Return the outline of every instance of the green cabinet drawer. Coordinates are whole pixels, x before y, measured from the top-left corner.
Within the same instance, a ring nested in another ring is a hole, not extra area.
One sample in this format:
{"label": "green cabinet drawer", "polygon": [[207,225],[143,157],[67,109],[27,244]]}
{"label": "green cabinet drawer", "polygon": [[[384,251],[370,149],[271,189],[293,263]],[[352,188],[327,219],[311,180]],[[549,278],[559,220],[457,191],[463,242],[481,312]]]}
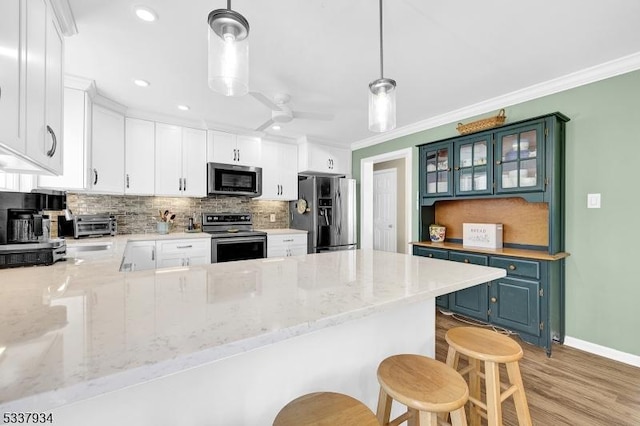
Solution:
{"label": "green cabinet drawer", "polygon": [[427,248],[424,247],[414,246],[414,255],[438,259],[449,260],[449,254],[447,250]]}
{"label": "green cabinet drawer", "polygon": [[490,266],[502,268],[506,270],[508,276],[518,276],[537,279],[540,279],[540,263],[535,261],[530,261],[518,259],[502,257],[491,257]]}
{"label": "green cabinet drawer", "polygon": [[488,265],[488,256],[461,252],[455,252],[453,251],[449,253],[449,260],[458,262],[467,263],[486,266]]}

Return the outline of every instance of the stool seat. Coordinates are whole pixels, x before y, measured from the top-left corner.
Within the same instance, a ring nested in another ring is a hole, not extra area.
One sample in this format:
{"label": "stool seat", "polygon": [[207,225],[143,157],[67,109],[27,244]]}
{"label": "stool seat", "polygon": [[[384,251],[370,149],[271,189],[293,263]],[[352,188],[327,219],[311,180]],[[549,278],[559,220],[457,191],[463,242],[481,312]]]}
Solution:
{"label": "stool seat", "polygon": [[356,399],[344,394],[329,392],[318,392],[301,396],[290,402],[280,410],[273,423],[274,426],[333,426],[337,425],[350,426],[379,426],[376,416],[368,407]]}
{"label": "stool seat", "polygon": [[475,327],[458,327],[448,330],[445,336],[447,343],[452,347],[468,356],[484,361],[488,360],[499,363],[506,363],[520,360],[523,356],[523,351],[520,345],[510,338],[491,330]]}
{"label": "stool seat", "polygon": [[393,399],[408,407],[407,413],[394,420],[391,424],[397,424],[418,416],[420,424],[428,425],[437,423],[436,415],[452,413],[452,423],[458,425],[466,425],[464,406],[468,398],[468,387],[463,377],[453,369],[441,362],[424,356],[412,354],[402,354],[389,357],[382,361],[378,368],[377,375],[381,387],[378,405],[378,419],[383,426],[389,424],[391,405]]}

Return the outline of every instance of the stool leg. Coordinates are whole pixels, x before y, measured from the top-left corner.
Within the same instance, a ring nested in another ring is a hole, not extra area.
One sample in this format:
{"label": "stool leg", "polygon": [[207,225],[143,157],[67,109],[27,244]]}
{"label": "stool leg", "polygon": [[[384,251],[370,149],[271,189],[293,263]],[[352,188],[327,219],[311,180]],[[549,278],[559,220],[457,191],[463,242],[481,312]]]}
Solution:
{"label": "stool leg", "polygon": [[390,418],[390,413],[393,399],[385,392],[383,388],[380,388],[377,410],[377,415],[378,421],[382,426],[388,425]]}
{"label": "stool leg", "polygon": [[451,415],[451,425],[454,426],[467,426],[466,413],[465,415],[464,405],[457,410],[456,410],[450,413]]}
{"label": "stool leg", "polygon": [[455,348],[449,346],[447,356],[446,363],[448,366],[453,368],[457,370],[459,359],[459,355],[455,349]]}
{"label": "stool leg", "polygon": [[502,426],[502,416],[500,394],[501,394],[499,372],[499,364],[495,363],[496,362],[485,361],[485,378],[486,386],[487,406],[488,426]]}
{"label": "stool leg", "polygon": [[518,362],[511,362],[506,364],[507,371],[510,383],[516,386],[518,390],[513,395],[518,421],[520,426],[531,426],[532,424],[525,393]]}
{"label": "stool leg", "polygon": [[[468,378],[469,390],[469,395],[478,401],[481,401],[481,378],[479,374],[481,367],[481,361],[477,359],[469,357],[468,360],[469,364],[472,368],[469,372]],[[471,426],[477,426],[481,425],[481,421],[480,408],[471,402],[469,403],[470,421]]]}
{"label": "stool leg", "polygon": [[419,421],[418,426],[438,426],[438,417],[436,413],[427,412],[423,411],[419,411]]}

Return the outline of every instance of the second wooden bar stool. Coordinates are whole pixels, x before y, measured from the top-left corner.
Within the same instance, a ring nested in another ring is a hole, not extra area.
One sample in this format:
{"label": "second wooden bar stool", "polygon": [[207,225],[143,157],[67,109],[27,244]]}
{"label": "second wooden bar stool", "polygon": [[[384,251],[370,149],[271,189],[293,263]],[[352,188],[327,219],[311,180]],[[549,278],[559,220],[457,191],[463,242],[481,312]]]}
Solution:
{"label": "second wooden bar stool", "polygon": [[[468,374],[469,386],[469,401],[471,405],[469,414],[471,426],[479,425],[481,416],[487,418],[489,426],[502,426],[502,414],[501,405],[508,397],[513,396],[519,425],[528,426],[532,424],[518,362],[523,356],[523,351],[519,344],[509,337],[494,331],[477,327],[456,327],[447,331],[445,338],[449,346],[446,364],[458,370],[459,354],[467,356],[469,365],[459,371],[463,376]],[[505,364],[509,381],[509,385],[500,384],[499,366],[501,362]],[[481,401],[481,378],[485,379],[486,399],[486,404]],[[484,365],[484,372],[480,371],[482,361]]]}
{"label": "second wooden bar stool", "polygon": [[[424,356],[411,354],[393,355],[383,360],[379,366],[377,373],[380,389],[377,412],[378,420],[382,426],[393,425],[398,425],[408,420],[409,425],[434,426],[438,425],[438,413],[443,418],[450,413],[452,426],[467,426],[464,407],[469,395],[467,384],[462,376],[453,369],[441,362]],[[407,407],[407,411],[390,422],[391,407],[394,399]]]}
{"label": "second wooden bar stool", "polygon": [[329,392],[319,392],[304,395],[295,399],[282,408],[276,417],[272,425],[276,426],[379,426],[376,416],[368,407],[356,399],[344,394]]}

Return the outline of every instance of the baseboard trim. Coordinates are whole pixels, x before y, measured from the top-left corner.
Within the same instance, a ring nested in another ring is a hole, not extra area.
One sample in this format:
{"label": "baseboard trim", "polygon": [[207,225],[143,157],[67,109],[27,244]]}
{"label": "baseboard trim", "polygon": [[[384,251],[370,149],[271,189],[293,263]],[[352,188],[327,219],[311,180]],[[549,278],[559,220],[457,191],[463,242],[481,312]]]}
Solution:
{"label": "baseboard trim", "polygon": [[578,349],[597,355],[617,361],[634,366],[640,367],[640,356],[627,353],[596,344],[590,342],[567,336],[564,338],[564,345]]}

